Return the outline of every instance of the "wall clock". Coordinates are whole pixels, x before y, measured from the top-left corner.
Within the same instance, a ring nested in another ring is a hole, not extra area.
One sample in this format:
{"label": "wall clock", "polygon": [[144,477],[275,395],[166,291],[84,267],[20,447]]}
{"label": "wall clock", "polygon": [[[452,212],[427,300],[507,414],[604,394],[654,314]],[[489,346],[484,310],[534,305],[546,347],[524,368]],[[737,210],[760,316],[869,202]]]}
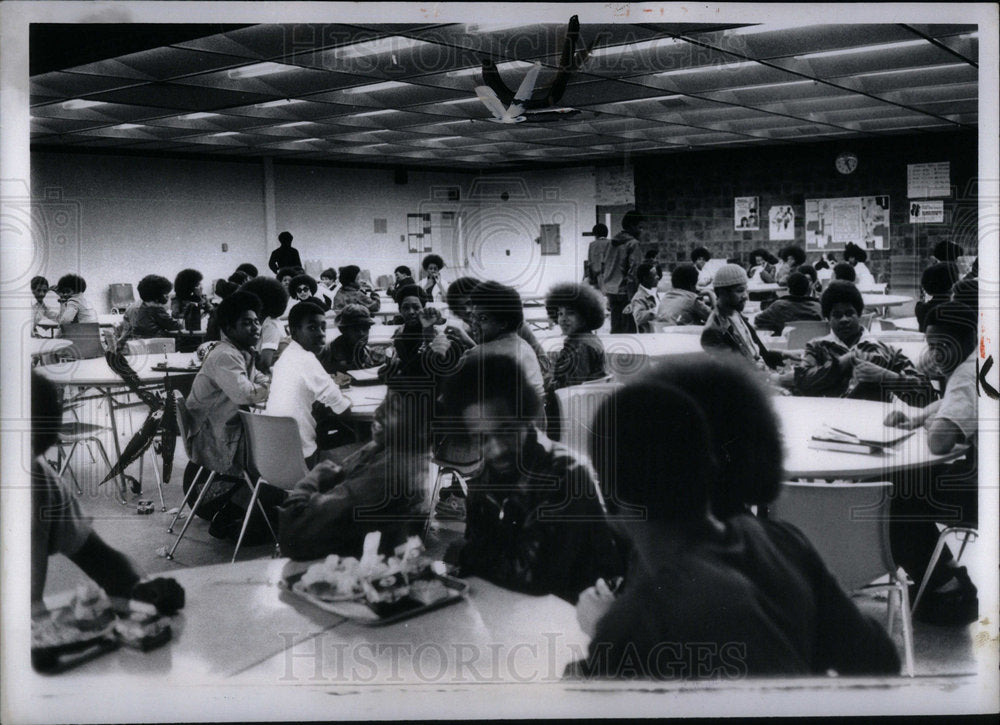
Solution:
{"label": "wall clock", "polygon": [[859,160],[857,154],[850,152],[842,152],[836,157],[835,164],[836,170],[843,175],[848,175],[854,172],[858,166]]}

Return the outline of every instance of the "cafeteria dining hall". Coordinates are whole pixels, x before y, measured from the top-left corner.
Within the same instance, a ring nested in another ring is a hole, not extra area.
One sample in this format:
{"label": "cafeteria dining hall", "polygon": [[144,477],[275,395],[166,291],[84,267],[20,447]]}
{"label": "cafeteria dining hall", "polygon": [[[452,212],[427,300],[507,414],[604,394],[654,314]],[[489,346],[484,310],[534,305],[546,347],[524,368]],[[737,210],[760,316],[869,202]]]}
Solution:
{"label": "cafeteria dining hall", "polygon": [[991,3],[818,5],[629,3],[67,3],[2,2],[0,366],[3,719],[13,722],[980,714],[1000,712],[998,664],[998,143],[998,7]]}

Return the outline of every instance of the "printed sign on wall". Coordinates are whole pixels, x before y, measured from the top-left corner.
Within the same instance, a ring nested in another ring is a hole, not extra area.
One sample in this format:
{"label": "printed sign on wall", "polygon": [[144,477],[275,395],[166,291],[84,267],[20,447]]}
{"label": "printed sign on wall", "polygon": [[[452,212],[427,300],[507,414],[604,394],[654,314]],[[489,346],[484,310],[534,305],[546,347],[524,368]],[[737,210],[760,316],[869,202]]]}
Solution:
{"label": "printed sign on wall", "polygon": [[758,197],[736,197],[734,207],[734,229],[746,231],[759,229],[759,212]]}
{"label": "printed sign on wall", "polygon": [[910,202],[910,223],[942,223],[944,220],[944,204],[942,200],[924,200],[926,201]]}
{"label": "printed sign on wall", "polygon": [[795,238],[794,233],[794,224],[795,214],[792,206],[787,205],[769,207],[769,238],[772,240],[792,240]]}

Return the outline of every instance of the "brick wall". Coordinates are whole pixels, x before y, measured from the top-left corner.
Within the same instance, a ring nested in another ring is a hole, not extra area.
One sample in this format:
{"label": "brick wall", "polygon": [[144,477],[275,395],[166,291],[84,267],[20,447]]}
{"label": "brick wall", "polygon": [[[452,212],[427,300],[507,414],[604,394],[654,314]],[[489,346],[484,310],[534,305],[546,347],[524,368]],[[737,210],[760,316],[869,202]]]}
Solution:
{"label": "brick wall", "polygon": [[[686,259],[692,247],[705,246],[717,257],[736,258],[746,264],[750,250],[762,246],[776,253],[781,247],[792,243],[804,246],[805,199],[890,195],[890,250],[869,252],[869,266],[875,275],[889,270],[889,256],[908,255],[923,260],[936,243],[950,238],[973,255],[977,246],[976,199],[977,137],[974,132],[924,134],[732,150],[674,154],[635,161],[636,206],[650,218],[645,247],[659,249],[659,260],[669,265]],[[907,164],[951,161],[952,198],[945,200],[945,222],[934,224],[910,224],[907,191]],[[767,216],[770,206],[791,204],[795,211],[795,241],[769,241]],[[759,231],[733,231],[733,208],[735,196],[759,196],[761,222]],[[859,156],[859,166],[852,175],[841,175],[834,167],[835,156],[848,149]],[[811,253],[809,262],[819,258]]]}

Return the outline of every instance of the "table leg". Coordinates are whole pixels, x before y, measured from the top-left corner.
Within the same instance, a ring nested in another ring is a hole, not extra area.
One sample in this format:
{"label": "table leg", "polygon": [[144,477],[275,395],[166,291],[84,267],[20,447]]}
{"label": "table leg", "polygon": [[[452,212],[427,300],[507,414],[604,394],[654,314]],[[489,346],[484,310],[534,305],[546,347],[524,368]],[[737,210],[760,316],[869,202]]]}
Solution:
{"label": "table leg", "polygon": [[[115,447],[117,461],[121,460],[122,453],[119,439],[112,392],[110,387],[104,387],[103,391],[108,407],[108,412],[114,447]],[[119,474],[118,478],[119,484],[119,494],[120,502],[123,506],[127,504],[126,493],[128,489],[125,479],[124,469]]]}

